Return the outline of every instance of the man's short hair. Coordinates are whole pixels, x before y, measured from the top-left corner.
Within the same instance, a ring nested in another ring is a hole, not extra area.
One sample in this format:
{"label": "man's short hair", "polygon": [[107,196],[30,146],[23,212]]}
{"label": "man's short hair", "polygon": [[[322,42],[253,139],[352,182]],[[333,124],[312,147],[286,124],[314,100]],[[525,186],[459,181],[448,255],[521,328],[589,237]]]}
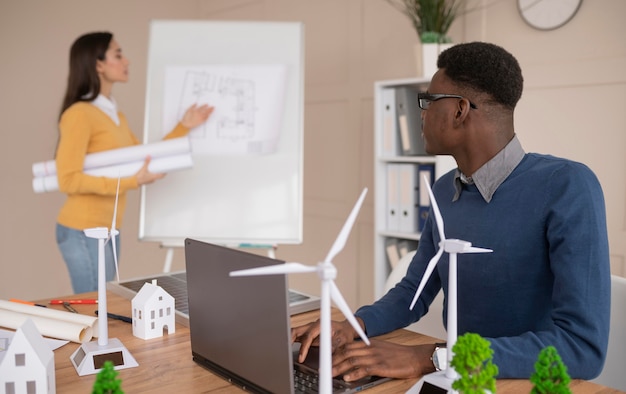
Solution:
{"label": "man's short hair", "polygon": [[445,73],[455,84],[486,93],[492,97],[494,101],[513,110],[522,95],[523,85],[523,79],[521,69],[515,57],[500,46],[483,42],[471,42],[454,45],[440,54],[437,64],[438,68],[445,69]]}

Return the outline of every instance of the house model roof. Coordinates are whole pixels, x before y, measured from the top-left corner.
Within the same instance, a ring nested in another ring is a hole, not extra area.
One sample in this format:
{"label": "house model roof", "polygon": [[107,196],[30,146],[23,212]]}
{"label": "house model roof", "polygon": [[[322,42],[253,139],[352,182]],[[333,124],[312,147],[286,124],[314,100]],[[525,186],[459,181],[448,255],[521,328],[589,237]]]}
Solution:
{"label": "house model roof", "polygon": [[20,344],[29,346],[37,356],[40,361],[44,364],[46,364],[52,359],[54,359],[54,353],[39,332],[34,323],[31,319],[27,319],[15,333],[9,344],[7,349],[0,349],[0,366],[1,366],[5,355],[10,352],[12,346]]}
{"label": "house model roof", "polygon": [[173,299],[173,297],[162,288],[155,283],[157,283],[156,279],[151,282],[153,283],[146,282],[140,290],[132,300],[132,304],[144,305],[147,301],[151,300],[154,295],[159,294],[165,295]]}

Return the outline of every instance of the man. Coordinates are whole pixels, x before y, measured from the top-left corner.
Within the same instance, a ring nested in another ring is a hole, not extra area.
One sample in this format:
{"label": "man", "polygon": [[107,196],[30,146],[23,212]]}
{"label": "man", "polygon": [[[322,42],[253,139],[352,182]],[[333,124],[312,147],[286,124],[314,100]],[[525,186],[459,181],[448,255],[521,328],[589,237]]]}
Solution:
{"label": "man", "polygon": [[[498,378],[528,378],[533,372],[539,351],[550,345],[555,346],[573,378],[592,379],[601,373],[607,349],[610,313],[610,270],[604,201],[600,184],[591,170],[582,164],[551,156],[524,152],[514,130],[514,109],[522,93],[523,79],[517,60],[501,47],[489,43],[475,42],[452,46],[438,58],[438,71],[432,78],[428,93],[419,95],[426,151],[430,154],[448,154],[455,158],[459,168],[441,177],[432,187],[445,223],[446,237],[470,241],[475,246],[493,249],[493,253],[458,255],[458,335],[474,331],[489,340],[494,353],[493,361],[499,368]],[[448,292],[448,255],[444,253],[413,310],[409,306],[429,261],[437,251],[440,238],[432,213],[424,227],[416,254],[404,279],[373,305],[362,307],[354,314],[368,336],[374,337],[411,324],[423,316],[440,288]],[[333,373],[351,381],[371,374],[399,378],[416,378],[435,370],[431,358],[435,345],[406,346],[373,340],[369,347],[360,341],[348,322],[333,322]],[[300,359],[317,340],[319,323],[314,323],[292,329],[292,339],[302,343]],[[444,323],[447,310],[444,304]]]}

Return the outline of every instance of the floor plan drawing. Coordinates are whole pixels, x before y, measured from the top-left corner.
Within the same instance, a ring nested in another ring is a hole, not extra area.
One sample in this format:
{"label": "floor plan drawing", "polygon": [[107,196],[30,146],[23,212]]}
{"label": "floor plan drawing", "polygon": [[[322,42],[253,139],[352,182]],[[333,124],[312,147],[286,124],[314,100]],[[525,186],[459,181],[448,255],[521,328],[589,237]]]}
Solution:
{"label": "floor plan drawing", "polygon": [[285,67],[273,65],[269,66],[176,66],[167,68],[165,79],[163,118],[164,130],[170,130],[182,116],[190,105],[207,103],[216,107],[209,121],[191,131],[190,135],[194,153],[213,154],[264,154],[273,152],[280,134],[285,82]]}

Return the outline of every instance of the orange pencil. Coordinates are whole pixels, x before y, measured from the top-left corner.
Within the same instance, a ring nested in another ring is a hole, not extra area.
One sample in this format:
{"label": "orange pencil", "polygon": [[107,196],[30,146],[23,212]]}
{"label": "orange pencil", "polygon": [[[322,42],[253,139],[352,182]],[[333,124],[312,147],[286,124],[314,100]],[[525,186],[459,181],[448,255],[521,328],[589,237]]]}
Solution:
{"label": "orange pencil", "polygon": [[46,305],[38,304],[33,302],[22,300],[12,298],[8,301],[24,304],[29,305],[42,307],[46,307]]}

